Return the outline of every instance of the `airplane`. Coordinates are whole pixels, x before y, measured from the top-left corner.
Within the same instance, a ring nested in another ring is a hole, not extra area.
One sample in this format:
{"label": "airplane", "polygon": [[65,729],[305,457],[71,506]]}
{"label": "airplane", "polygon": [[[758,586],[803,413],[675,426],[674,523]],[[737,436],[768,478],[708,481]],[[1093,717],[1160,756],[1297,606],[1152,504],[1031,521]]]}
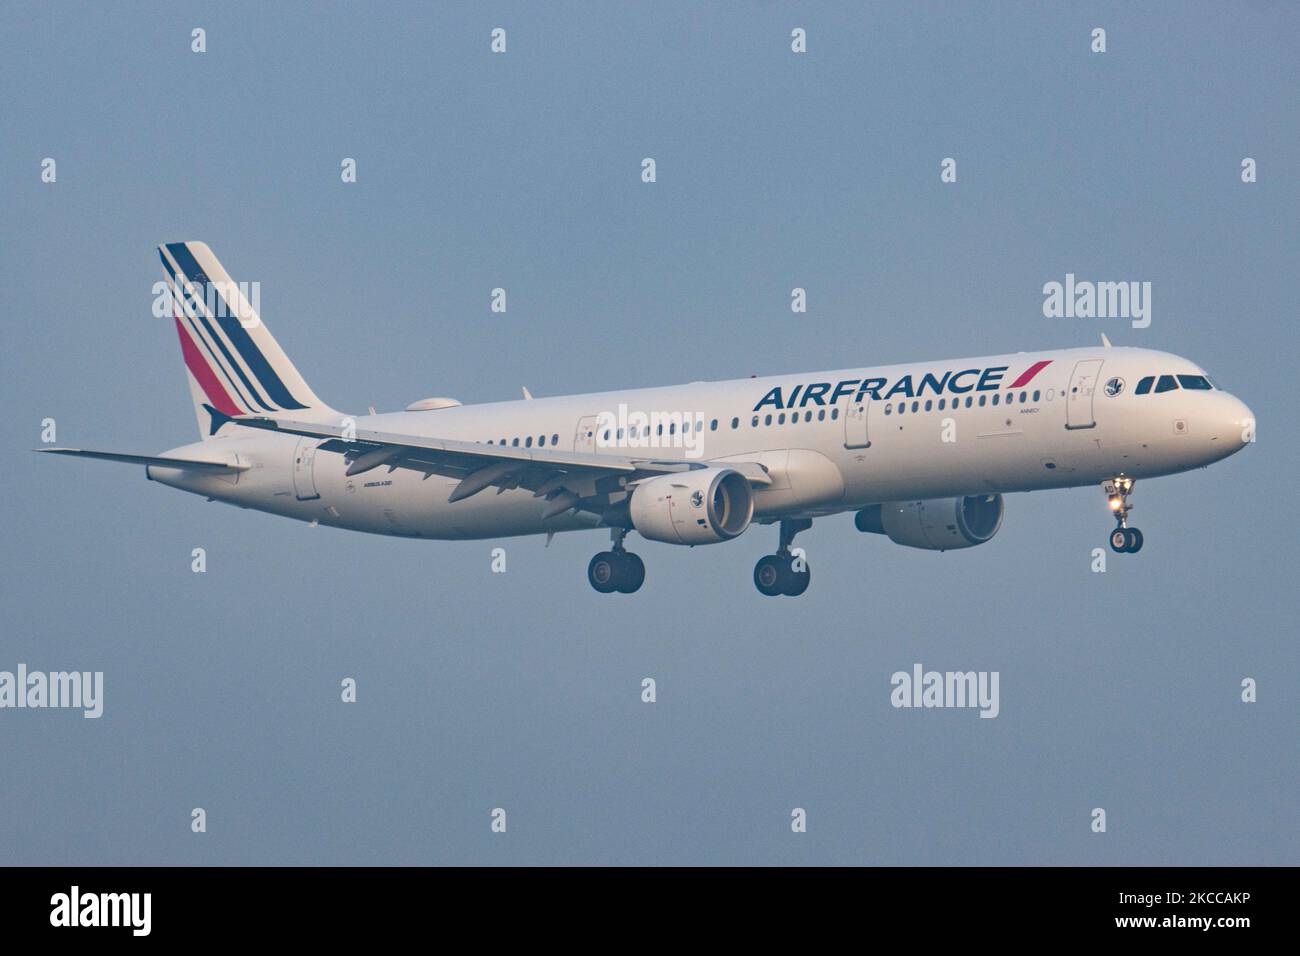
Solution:
{"label": "airplane", "polygon": [[608,529],[612,546],[590,560],[587,580],[600,593],[634,593],[646,579],[644,561],[625,548],[626,535],[687,547],[735,540],[753,524],[777,525],[777,549],[756,562],[753,583],[765,596],[804,594],[812,575],[805,553],[792,542],[817,519],[852,512],[858,529],[912,548],[941,551],[985,545],[1001,528],[1006,493],[1101,484],[1116,525],[1109,542],[1115,553],[1137,553],[1143,534],[1129,523],[1135,481],[1206,467],[1254,441],[1255,418],[1244,402],[1213,384],[1203,369],[1176,354],[1137,348],[1074,348],[534,399],[525,388],[523,399],[467,406],[451,398],[424,398],[397,412],[347,416],[318,399],[205,243],[182,241],[158,247],[166,278],[162,297],[177,332],[201,439],[155,456],[59,447],[38,451],[144,465],[147,479],[215,500],[325,526],[399,537],[462,540]]}

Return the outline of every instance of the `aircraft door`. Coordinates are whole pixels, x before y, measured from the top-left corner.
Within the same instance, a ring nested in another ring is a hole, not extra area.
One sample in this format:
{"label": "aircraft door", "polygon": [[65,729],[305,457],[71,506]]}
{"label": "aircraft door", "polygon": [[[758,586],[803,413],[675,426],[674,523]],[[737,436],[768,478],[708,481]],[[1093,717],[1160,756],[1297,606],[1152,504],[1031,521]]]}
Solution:
{"label": "aircraft door", "polygon": [[303,438],[298,443],[294,453],[293,480],[296,497],[299,501],[314,500],[320,497],[314,482],[314,463],[319,439]]}
{"label": "aircraft door", "polygon": [[576,427],[573,450],[577,452],[596,453],[597,449],[596,442],[596,432],[600,416],[591,415],[581,418]]}
{"label": "aircraft door", "polygon": [[1099,359],[1090,359],[1077,362],[1073,371],[1066,396],[1067,412],[1066,429],[1083,429],[1095,427],[1096,423],[1093,412],[1093,402],[1095,390],[1103,360]]}
{"label": "aircraft door", "polygon": [[858,402],[850,398],[845,401],[841,408],[841,413],[844,419],[844,447],[849,448],[868,448],[872,444],[868,438],[868,422],[870,411],[871,398],[869,394],[865,394],[862,401]]}

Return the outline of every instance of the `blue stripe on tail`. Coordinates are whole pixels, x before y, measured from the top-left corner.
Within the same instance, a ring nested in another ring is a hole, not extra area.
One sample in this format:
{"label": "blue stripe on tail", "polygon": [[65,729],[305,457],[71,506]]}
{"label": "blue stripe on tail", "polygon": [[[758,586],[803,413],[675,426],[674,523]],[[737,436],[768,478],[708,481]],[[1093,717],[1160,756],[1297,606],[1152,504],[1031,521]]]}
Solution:
{"label": "blue stripe on tail", "polygon": [[[303,409],[308,407],[297,401],[262,354],[227,303],[223,311],[228,314],[215,317],[225,335],[234,345],[271,400],[286,410]],[[206,288],[208,278],[184,243],[170,243],[166,247],[188,279],[201,287]]]}

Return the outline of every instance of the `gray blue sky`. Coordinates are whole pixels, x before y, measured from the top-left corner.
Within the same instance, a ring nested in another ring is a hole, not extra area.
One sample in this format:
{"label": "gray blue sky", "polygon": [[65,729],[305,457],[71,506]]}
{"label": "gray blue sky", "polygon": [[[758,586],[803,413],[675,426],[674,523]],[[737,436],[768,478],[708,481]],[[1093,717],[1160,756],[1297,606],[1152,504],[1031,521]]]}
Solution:
{"label": "gray blue sky", "polygon": [[[1300,13],[1290,4],[188,4],[5,3],[0,41],[0,306],[6,319],[0,374],[7,470],[0,666],[104,671],[106,715],[0,711],[0,861],[11,863],[468,863],[1297,864],[1296,344]],[[149,314],[160,241],[206,240],[235,278],[262,283],[262,317],[319,395],[339,409],[396,408],[430,394],[477,402],[538,395],[1086,344],[1111,340],[1187,354],[1250,404],[1261,425],[1258,445],[1208,470],[1138,485],[1143,554],[1088,569],[1110,526],[1097,488],[1010,496],[1004,529],[987,547],[945,554],[913,552],[829,518],[803,536],[814,584],[800,601],[760,598],[749,577],[776,532],[756,527],[730,545],[688,551],[638,541],[649,579],[635,598],[602,598],[584,580],[601,533],[507,541],[508,573],[489,573],[491,542],[431,543],[364,537],[229,508],[148,483],[136,468],[33,456],[43,418],[56,419],[59,443],[154,452],[193,440],[195,429],[174,332]],[[1000,671],[1001,715],[892,709],[888,676],[917,662],[936,669]],[[1041,286],[1065,276],[1153,282],[1153,324],[1043,318]],[[791,287],[808,288],[809,313],[790,313]],[[358,679],[358,704],[338,702],[342,677]],[[487,309],[494,286],[510,293],[506,316]],[[808,809],[808,833],[790,833],[790,808]],[[1258,680],[1259,703],[1239,702],[1241,678]],[[957,158],[958,183],[939,183],[940,160]],[[488,813],[508,810],[509,833],[490,834]],[[207,809],[208,833],[190,833],[190,808]],[[808,30],[808,54],[790,53],[792,28]],[[191,548],[207,549],[208,573],[190,573]],[[1107,809],[1108,833],[1091,834],[1089,811]],[[658,703],[639,702],[644,676],[658,680]],[[488,52],[495,26],[507,29],[508,53]],[[340,182],[342,158],[357,159],[359,182]],[[658,182],[639,182],[644,156],[657,159]],[[1258,183],[1239,181],[1245,156],[1258,161]],[[40,182],[42,158],[57,159],[57,183]],[[1088,51],[1096,26],[1107,29],[1107,53]],[[207,53],[190,52],[192,28],[207,30]]]}

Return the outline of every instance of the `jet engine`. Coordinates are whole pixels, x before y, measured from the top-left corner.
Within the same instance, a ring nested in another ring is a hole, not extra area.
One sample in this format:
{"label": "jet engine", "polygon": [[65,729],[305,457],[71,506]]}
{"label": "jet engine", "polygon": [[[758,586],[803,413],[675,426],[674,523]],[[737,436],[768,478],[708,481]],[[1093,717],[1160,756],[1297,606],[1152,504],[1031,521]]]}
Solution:
{"label": "jet engine", "polygon": [[941,551],[971,547],[989,541],[1001,527],[1004,510],[1003,496],[998,494],[915,501],[892,502],[871,506],[855,514],[855,524],[860,531],[887,535],[894,543],[920,549]]}
{"label": "jet engine", "polygon": [[741,473],[728,468],[709,467],[658,476],[636,484],[629,502],[629,513],[633,526],[644,538],[672,544],[695,545],[721,542],[737,537],[749,526],[753,513],[753,495],[749,482]]}

